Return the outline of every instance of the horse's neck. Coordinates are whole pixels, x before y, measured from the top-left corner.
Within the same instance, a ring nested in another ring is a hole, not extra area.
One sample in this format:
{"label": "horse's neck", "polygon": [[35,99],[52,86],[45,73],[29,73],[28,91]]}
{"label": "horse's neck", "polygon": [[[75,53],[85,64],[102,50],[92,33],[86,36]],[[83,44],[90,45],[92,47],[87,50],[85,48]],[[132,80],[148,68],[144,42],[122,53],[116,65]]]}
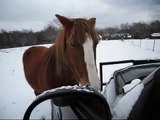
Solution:
{"label": "horse's neck", "polygon": [[[56,74],[62,75],[66,73],[64,72],[68,72],[71,71],[69,66],[68,66],[66,57],[65,56],[65,52],[63,51],[58,52],[55,50],[60,50],[56,48],[56,47],[60,47],[55,44],[51,46],[48,50],[46,54],[47,54],[46,57],[46,64],[48,64],[50,68],[51,66],[53,67],[49,69],[56,69],[54,70],[58,73]],[[61,50],[63,49],[59,49]]]}
{"label": "horse's neck", "polygon": [[[47,66],[47,71],[52,74],[49,75],[53,76],[50,78],[55,77],[52,79],[57,79],[61,81],[63,83],[61,84],[68,85],[73,85],[77,84],[77,82],[74,77],[73,72],[70,65],[69,66],[68,61],[65,54],[65,51],[62,51],[65,49],[61,48],[57,49],[56,47],[57,47],[55,43],[54,45],[53,45],[48,49],[47,54],[47,64],[46,62]],[[56,51],[56,50],[60,50],[61,51]],[[57,46],[60,47],[62,46]],[[53,75],[54,73],[54,77]]]}

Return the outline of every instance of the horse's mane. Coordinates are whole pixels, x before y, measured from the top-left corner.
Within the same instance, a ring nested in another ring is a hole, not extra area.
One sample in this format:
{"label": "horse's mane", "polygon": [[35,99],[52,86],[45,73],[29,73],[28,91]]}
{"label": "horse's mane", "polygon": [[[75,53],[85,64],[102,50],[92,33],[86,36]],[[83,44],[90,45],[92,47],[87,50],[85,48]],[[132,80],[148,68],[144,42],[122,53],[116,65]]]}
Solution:
{"label": "horse's mane", "polygon": [[81,45],[85,42],[87,35],[86,37],[86,33],[92,37],[94,43],[98,43],[99,40],[98,35],[94,29],[94,26],[91,25],[88,20],[83,19],[79,18],[80,19],[74,19],[73,22],[73,27],[71,31],[70,39],[71,45]]}
{"label": "horse's mane", "polygon": [[[66,44],[69,44],[73,46],[80,45],[81,45],[85,42],[87,35],[86,37],[86,33],[92,37],[94,43],[97,44],[99,41],[99,37],[97,33],[94,29],[94,27],[88,22],[89,21],[84,19],[78,18],[80,19],[73,19],[73,25],[71,29],[69,30],[62,28],[61,32],[58,35],[55,42],[55,45],[51,47],[55,47],[55,54],[54,52],[55,58],[54,56],[56,63],[56,70],[60,77],[62,73],[62,69],[69,69],[65,55]],[[69,38],[67,38],[67,34],[71,34],[69,36]]]}

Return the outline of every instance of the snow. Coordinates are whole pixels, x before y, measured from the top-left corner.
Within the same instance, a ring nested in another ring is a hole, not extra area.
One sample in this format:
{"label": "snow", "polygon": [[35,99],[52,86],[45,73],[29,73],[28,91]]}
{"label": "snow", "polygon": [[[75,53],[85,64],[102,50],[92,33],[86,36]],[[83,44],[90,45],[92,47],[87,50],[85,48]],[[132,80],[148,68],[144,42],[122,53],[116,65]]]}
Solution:
{"label": "snow", "polygon": [[113,116],[113,120],[116,119],[127,119],[127,118],[129,114],[132,109],[133,106],[137,100],[140,94],[143,89],[144,86],[142,82],[141,84],[141,80],[137,79],[133,80],[132,81],[131,83],[124,86],[123,85],[124,93],[119,95],[119,96],[116,95],[115,88],[115,83],[113,79],[112,78],[105,88],[103,92],[103,94],[105,97],[109,105],[111,112]]}
{"label": "snow", "polygon": [[127,119],[131,110],[132,110],[133,105],[135,104],[141,93],[144,87],[144,85],[141,81],[140,79],[134,79],[136,80],[132,80],[131,83],[127,84],[123,86],[124,93],[118,96],[118,98],[116,95],[112,101],[112,104],[110,104],[110,108],[113,116],[113,119]]}
{"label": "snow", "polygon": [[127,84],[123,86],[124,93],[126,93],[133,89],[136,85],[140,83],[142,81],[139,79],[134,79],[136,80],[132,80],[130,84]]}
{"label": "snow", "polygon": [[[146,40],[142,39],[141,42],[141,48],[138,44],[140,43],[140,40],[130,40],[125,42],[113,40],[109,41],[100,41],[100,42],[97,47],[97,67],[99,72],[99,63],[102,62],[107,62],[123,60],[130,60],[135,59],[133,60],[150,59],[156,59],[160,58],[160,44],[160,40],[156,40],[155,47],[155,51],[152,51],[153,45],[154,40]],[[129,63],[127,64],[112,65],[104,66],[103,69],[104,73],[108,73],[106,74],[104,74],[103,78],[104,82],[108,82],[109,79],[106,79],[111,77],[113,72],[114,71],[120,68],[125,67],[129,65],[131,65],[131,63]],[[159,47],[157,47],[158,45]]]}
{"label": "snow", "polygon": [[84,88],[87,88],[84,86],[80,86],[76,85],[72,86],[68,85],[69,86],[64,86],[53,89],[45,91],[41,94],[37,96],[38,99],[38,97],[50,92],[54,92],[61,89],[67,89],[65,90],[70,89],[80,91],[90,92],[94,92],[92,91]]}
{"label": "snow", "polygon": [[109,83],[109,84],[106,85],[104,91],[102,91],[102,93],[107,101],[109,105],[110,108],[112,108],[112,106],[117,96],[116,94],[115,87],[115,83],[113,79],[111,79]]}
{"label": "snow", "polygon": [[[27,108],[32,102],[35,98],[36,98],[32,89],[28,84],[25,79],[23,71],[22,60],[22,56],[24,52],[28,47],[17,47],[19,48],[4,49],[0,49],[0,76],[1,84],[0,97],[1,95],[0,104],[0,119],[22,119],[25,112]],[[152,49],[151,43],[147,46],[151,47],[151,48],[148,48],[144,42],[144,39],[142,42],[140,47],[133,44],[132,45],[133,41],[129,42],[124,42],[114,40],[116,41],[100,41],[99,45],[97,47],[97,59],[96,64],[97,62],[98,71],[99,73],[99,63],[101,62],[105,62],[121,60],[136,59],[160,59],[160,40],[156,41],[154,52]],[[104,72],[105,73],[103,77],[106,82],[108,82],[109,78],[113,73],[114,70],[122,67],[125,65],[121,65],[113,68],[113,66],[107,67],[107,66],[103,68]],[[42,108],[47,111],[49,109],[47,108]],[[46,46],[50,46],[50,44],[48,45],[43,45]],[[135,43],[136,45],[136,41],[134,41]],[[120,100],[119,105],[121,102]],[[137,43],[138,45],[138,40]],[[116,114],[116,109],[115,112]],[[118,117],[118,112],[117,115]]]}
{"label": "snow", "polygon": [[112,112],[113,116],[113,119],[127,119],[129,115],[130,111],[131,111],[133,106],[136,102],[141,93],[141,91],[142,91],[144,87],[143,83],[139,84],[126,94],[122,97],[120,97],[122,98],[114,101],[116,102],[115,105],[114,104]]}

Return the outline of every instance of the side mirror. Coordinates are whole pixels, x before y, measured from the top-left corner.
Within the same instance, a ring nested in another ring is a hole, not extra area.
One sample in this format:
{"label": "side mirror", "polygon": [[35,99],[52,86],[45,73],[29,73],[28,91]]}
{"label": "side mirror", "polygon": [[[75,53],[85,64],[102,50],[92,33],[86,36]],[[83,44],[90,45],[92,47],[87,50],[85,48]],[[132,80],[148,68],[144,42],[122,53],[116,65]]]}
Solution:
{"label": "side mirror", "polygon": [[[111,114],[108,103],[107,102],[103,96],[98,92],[92,88],[91,87],[77,86],[65,86],[67,87],[62,87],[48,91],[47,91],[36,98],[30,105],[26,111],[24,115],[23,120],[36,119],[47,119],[42,115],[41,117],[41,112],[37,112],[37,111],[44,110],[44,111],[49,113],[50,112],[49,110],[45,111],[50,107],[51,109],[51,105],[44,104],[50,102],[47,100],[51,100],[53,101],[52,118],[57,119],[103,119],[111,119]],[[34,118],[32,117],[37,116],[36,114],[40,115],[39,116],[39,118]],[[37,108],[38,106],[38,110],[34,110]]]}

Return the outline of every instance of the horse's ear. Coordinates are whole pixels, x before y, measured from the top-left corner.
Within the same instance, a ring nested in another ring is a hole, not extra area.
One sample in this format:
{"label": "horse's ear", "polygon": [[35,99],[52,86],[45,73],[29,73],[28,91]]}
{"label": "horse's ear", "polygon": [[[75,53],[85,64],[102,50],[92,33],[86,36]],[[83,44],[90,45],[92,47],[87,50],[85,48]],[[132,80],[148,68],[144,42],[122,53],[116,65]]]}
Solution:
{"label": "horse's ear", "polygon": [[56,15],[58,14],[55,15],[64,27],[67,28],[71,26],[73,21],[72,20],[60,15]]}
{"label": "horse's ear", "polygon": [[89,20],[90,24],[94,27],[96,22],[96,18],[90,18]]}

